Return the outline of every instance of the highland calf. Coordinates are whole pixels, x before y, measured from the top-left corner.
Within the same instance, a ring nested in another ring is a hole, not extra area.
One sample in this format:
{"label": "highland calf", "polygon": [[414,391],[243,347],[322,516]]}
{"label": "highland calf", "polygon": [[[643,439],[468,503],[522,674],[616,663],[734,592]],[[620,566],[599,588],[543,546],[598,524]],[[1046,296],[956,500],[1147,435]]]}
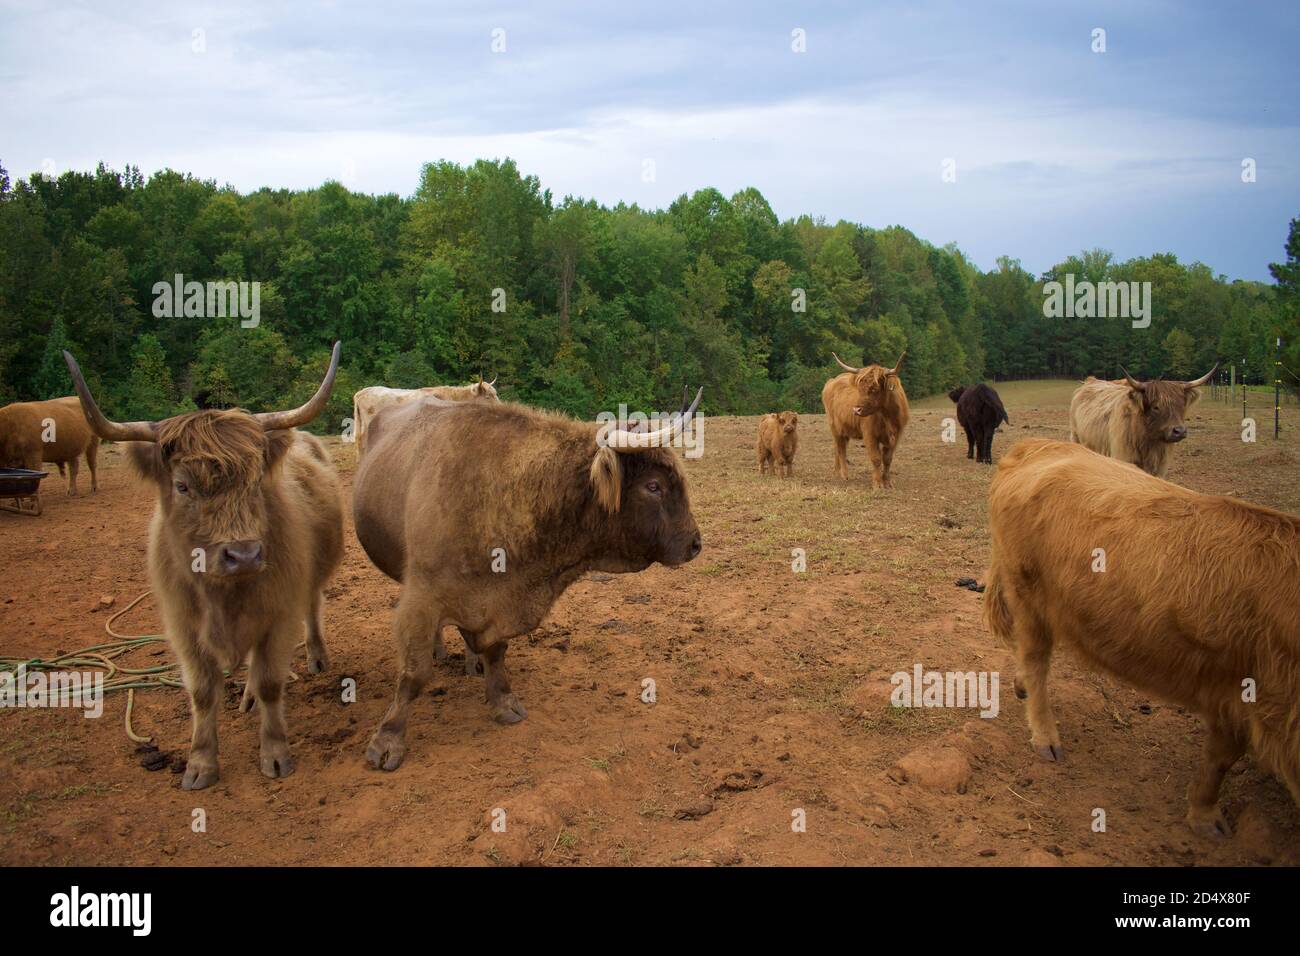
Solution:
{"label": "highland calf", "polygon": [[793,476],[793,464],[798,445],[798,435],[797,431],[798,417],[792,410],[764,415],[760,420],[758,431],[757,456],[761,475],[771,472],[784,478]]}
{"label": "highland calf", "polygon": [[340,346],[336,344],[324,381],[309,402],[296,410],[251,414],[238,410],[192,412],[161,421],[113,422],[104,416],[95,402],[72,355],[64,353],[88,424],[99,437],[129,443],[133,467],[156,486],[158,501],[151,520],[148,554],[149,573],[169,643],[179,658],[192,712],[193,738],[181,785],[186,790],[206,788],[218,780],[217,711],[224,682],[223,673],[249,659],[248,683],[242,707],[247,710],[255,700],[261,711],[260,769],[269,778],[287,777],[294,769],[287,738],[283,698],[291,660],[306,623],[309,669],[314,674],[329,666],[323,641],[323,587],[341,560],[343,539],[339,482],[321,441],[294,428],[312,420],[325,408],[338,367]]}
{"label": "highland calf", "polygon": [[1203,377],[1187,382],[1156,379],[1144,382],[1133,379],[1126,371],[1124,380],[1107,381],[1089,377],[1075,392],[1070,405],[1070,440],[1081,444],[1100,454],[1133,464],[1152,475],[1163,478],[1168,470],[1170,448],[1187,437],[1184,414],[1198,400],[1200,387],[1210,380],[1217,366]]}
{"label": "highland calf", "polygon": [[1026,699],[1032,747],[1048,761],[1064,757],[1046,686],[1053,646],[1067,644],[1091,665],[1202,716],[1207,730],[1204,763],[1189,788],[1188,825],[1203,835],[1228,835],[1228,827],[1216,804],[1223,775],[1247,749],[1284,781],[1300,805],[1300,611],[1296,590],[1300,575],[1300,518],[1233,498],[1195,493],[1073,444],[1034,438],[1017,443],[1000,462],[989,495],[992,552],[983,612],[988,628],[1013,650],[1017,659],[1016,695]]}
{"label": "highland calf", "polygon": [[977,462],[992,464],[991,449],[993,437],[1000,424],[1010,421],[998,394],[991,386],[981,383],[971,387],[956,387],[947,394],[956,405],[957,420],[964,430],[968,441],[967,459],[975,458]]}
{"label": "highland calf", "polygon": [[850,439],[861,439],[871,462],[873,488],[892,487],[890,470],[895,450],[909,419],[909,405],[899,374],[905,351],[891,370],[874,364],[861,368],[849,366],[832,353],[836,361],[846,372],[827,381],[821,394],[834,445],[834,471],[840,478],[849,478],[846,448]]}

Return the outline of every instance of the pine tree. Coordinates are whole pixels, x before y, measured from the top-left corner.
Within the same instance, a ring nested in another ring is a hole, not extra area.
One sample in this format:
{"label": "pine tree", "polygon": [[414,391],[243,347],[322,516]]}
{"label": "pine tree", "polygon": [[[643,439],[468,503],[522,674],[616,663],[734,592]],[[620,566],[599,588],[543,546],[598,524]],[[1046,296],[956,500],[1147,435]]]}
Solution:
{"label": "pine tree", "polygon": [[172,382],[164,351],[158,339],[152,334],[146,333],[140,337],[132,351],[132,364],[123,406],[126,417],[135,420],[152,420],[166,417],[172,413],[174,402]]}
{"label": "pine tree", "polygon": [[66,333],[66,329],[61,316],[56,316],[48,336],[40,365],[33,382],[33,389],[38,399],[44,400],[72,394],[71,380],[62,354],[64,350],[72,350],[72,344]]}

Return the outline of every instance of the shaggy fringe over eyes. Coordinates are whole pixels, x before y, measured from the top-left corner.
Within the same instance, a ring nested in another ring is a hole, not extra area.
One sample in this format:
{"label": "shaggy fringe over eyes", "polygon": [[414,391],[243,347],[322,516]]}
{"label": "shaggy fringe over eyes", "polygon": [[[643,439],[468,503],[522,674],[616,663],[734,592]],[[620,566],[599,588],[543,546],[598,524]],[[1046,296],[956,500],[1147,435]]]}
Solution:
{"label": "shaggy fringe over eyes", "polygon": [[857,381],[860,387],[864,385],[876,389],[883,388],[887,381],[888,376],[887,374],[888,370],[878,366],[869,366],[861,371]]}
{"label": "shaggy fringe over eyes", "polygon": [[204,491],[251,483],[261,476],[266,467],[267,436],[259,422],[240,410],[190,412],[164,421],[158,425],[159,447],[164,460],[185,464]]}
{"label": "shaggy fringe over eyes", "polygon": [[622,468],[618,453],[606,446],[601,446],[596,452],[590,470],[590,478],[598,503],[610,514],[616,514],[621,508]]}

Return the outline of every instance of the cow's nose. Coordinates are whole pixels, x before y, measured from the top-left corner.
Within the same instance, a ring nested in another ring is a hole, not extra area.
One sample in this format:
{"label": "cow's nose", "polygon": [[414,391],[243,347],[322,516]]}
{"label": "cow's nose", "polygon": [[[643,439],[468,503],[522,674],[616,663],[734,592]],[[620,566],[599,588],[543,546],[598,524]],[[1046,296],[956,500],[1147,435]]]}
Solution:
{"label": "cow's nose", "polygon": [[1172,429],[1170,433],[1170,441],[1181,441],[1186,437],[1187,431],[1184,426],[1179,426]]}
{"label": "cow's nose", "polygon": [[688,561],[694,559],[702,550],[702,538],[700,532],[697,530],[694,535],[690,545]]}
{"label": "cow's nose", "polygon": [[220,567],[223,572],[229,574],[256,571],[260,569],[262,564],[262,547],[260,541],[238,541],[225,544],[221,547],[219,554]]}

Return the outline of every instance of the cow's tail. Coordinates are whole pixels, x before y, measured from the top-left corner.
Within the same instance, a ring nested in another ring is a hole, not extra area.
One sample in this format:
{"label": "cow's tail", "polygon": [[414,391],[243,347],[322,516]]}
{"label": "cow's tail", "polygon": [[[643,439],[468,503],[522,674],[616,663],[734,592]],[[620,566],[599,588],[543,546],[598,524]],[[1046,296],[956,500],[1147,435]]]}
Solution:
{"label": "cow's tail", "polygon": [[362,427],[356,393],[354,393],[352,408],[352,439],[357,449],[357,454],[360,454],[361,431]]}
{"label": "cow's tail", "polygon": [[990,398],[995,407],[997,415],[997,420],[994,427],[1001,423],[1005,423],[1009,424],[1009,417],[1000,398],[995,391],[990,390],[991,392]]}
{"label": "cow's tail", "polygon": [[1008,646],[1014,649],[1013,620],[1010,607],[1007,603],[1000,570],[996,562],[990,565],[984,595],[983,615],[986,628]]}

